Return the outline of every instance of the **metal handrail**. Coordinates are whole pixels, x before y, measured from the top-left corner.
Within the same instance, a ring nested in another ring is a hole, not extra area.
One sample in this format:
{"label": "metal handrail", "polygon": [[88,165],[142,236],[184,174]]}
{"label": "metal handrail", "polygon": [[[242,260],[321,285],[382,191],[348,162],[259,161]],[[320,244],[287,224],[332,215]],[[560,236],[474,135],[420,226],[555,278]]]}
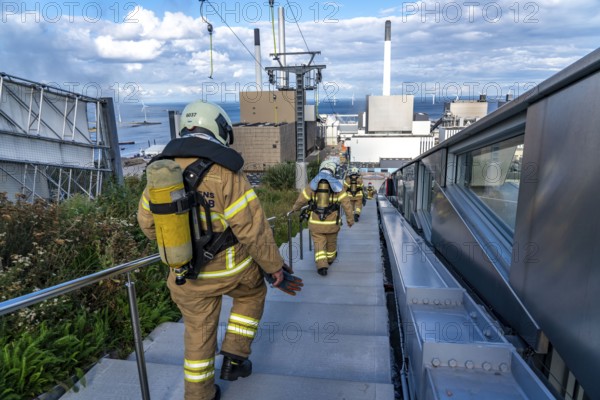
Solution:
{"label": "metal handrail", "polygon": [[[292,210],[285,214],[287,219],[288,225],[288,257],[289,267],[293,268],[292,240],[292,222],[291,217],[296,211]],[[300,260],[303,260],[303,225],[301,219],[299,222],[299,230],[300,252]],[[309,205],[303,207],[299,210],[296,210],[301,212],[308,209]],[[310,237],[309,239],[309,246],[310,244]]]}
{"label": "metal handrail", "polygon": [[[122,264],[88,275],[22,296],[12,299],[0,302],[0,316],[2,316],[56,297],[73,292],[119,275],[127,274],[127,279],[126,286],[128,291],[129,305],[131,316],[131,320],[134,336],[134,343],[138,372],[143,400],[150,400],[150,396],[140,323],[137,302],[137,297],[135,289],[135,284],[131,279],[130,273],[135,270],[155,264],[161,260],[159,253]],[[277,217],[271,217],[267,219],[273,231],[275,226],[272,223]]]}
{"label": "metal handrail", "polygon": [[118,275],[127,274],[127,285],[131,320],[134,336],[134,344],[142,397],[145,400],[150,400],[149,388],[143,346],[143,340],[141,332],[135,287],[130,274],[134,270],[154,264],[161,260],[159,254],[155,254],[150,256],[119,265],[82,277],[25,295],[12,299],[0,303],[0,316],[11,313],[20,309],[66,294],[79,290],[83,288],[100,282]]}

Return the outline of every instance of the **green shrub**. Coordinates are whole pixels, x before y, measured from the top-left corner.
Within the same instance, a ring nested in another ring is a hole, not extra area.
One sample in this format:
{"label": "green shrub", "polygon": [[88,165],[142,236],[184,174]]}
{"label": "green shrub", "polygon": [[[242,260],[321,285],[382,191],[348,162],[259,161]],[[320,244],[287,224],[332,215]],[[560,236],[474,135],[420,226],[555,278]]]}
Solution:
{"label": "green shrub", "polygon": [[[107,185],[103,195],[92,201],[79,195],[59,204],[36,202],[31,204],[21,200],[11,203],[0,193],[0,302],[92,273],[119,264],[156,253],[156,244],[146,239],[137,225],[136,216],[138,202],[145,183],[138,179],[127,179],[124,186]],[[2,317],[0,321],[0,398],[12,400],[29,399],[48,391],[57,385],[68,387],[74,376],[80,378],[100,358],[108,354],[115,357],[124,357],[131,353],[134,345],[126,287],[126,276],[120,276]],[[180,320],[181,314],[171,299],[165,280],[168,268],[162,265],[143,268],[130,274],[135,281],[142,334],[146,335],[163,322]],[[286,215],[299,195],[295,190],[276,190],[269,186],[255,189],[267,217],[276,216],[275,237],[278,245],[286,241],[288,229]],[[281,166],[283,177],[294,171],[295,164]],[[293,220],[293,235],[298,231],[298,220],[295,214]],[[294,187],[294,179],[288,179],[287,187]]]}
{"label": "green shrub", "polygon": [[295,163],[288,162],[288,163],[279,164],[269,167],[265,172],[262,178],[262,184],[268,185],[270,188],[278,190],[290,190],[295,188],[295,181],[296,167]]}

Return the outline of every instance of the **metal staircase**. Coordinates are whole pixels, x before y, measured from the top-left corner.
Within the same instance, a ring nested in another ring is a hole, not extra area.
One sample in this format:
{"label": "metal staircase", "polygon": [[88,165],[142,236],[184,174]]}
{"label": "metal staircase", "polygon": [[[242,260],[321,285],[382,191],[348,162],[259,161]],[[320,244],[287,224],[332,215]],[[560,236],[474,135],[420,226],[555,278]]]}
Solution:
{"label": "metal staircase", "polygon": [[[373,200],[364,208],[360,222],[349,229],[345,225],[340,232],[338,246],[339,255],[326,277],[317,275],[312,252],[304,247],[303,260],[299,260],[299,235],[292,241],[295,273],[303,278],[305,286],[298,296],[291,297],[276,289],[269,289],[263,318],[252,349],[253,373],[250,377],[231,382],[216,380],[222,390],[222,399],[315,399],[394,400],[394,388],[391,382],[391,358],[387,314],[383,286],[383,276],[376,206]],[[156,328],[144,343],[151,399],[183,399],[183,323],[165,323]],[[128,360],[103,359],[85,376],[85,380],[63,396],[63,400],[141,399],[141,395],[135,359],[133,354]],[[232,299],[224,297],[220,321],[219,344],[223,337]],[[289,254],[287,243],[279,249],[285,258]],[[302,232],[304,244],[308,243],[308,231]],[[219,356],[215,365],[220,369],[221,361]]]}

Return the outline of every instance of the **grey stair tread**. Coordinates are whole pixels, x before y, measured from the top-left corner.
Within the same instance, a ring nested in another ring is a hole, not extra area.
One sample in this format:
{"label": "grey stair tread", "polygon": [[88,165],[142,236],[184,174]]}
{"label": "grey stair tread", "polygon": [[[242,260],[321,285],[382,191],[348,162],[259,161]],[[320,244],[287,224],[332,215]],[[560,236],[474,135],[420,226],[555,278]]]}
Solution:
{"label": "grey stair tread", "polygon": [[[388,335],[388,324],[387,309],[383,306],[324,304],[318,305],[307,303],[295,303],[272,301],[268,301],[265,305],[264,315],[259,326],[259,330],[281,330],[293,323],[299,325],[303,331],[312,332],[316,329],[326,329],[330,331],[333,324],[340,334],[359,335]],[[220,319],[222,323],[227,322],[232,304],[232,299],[224,296]]]}
{"label": "grey stair tread", "polygon": [[394,388],[392,384],[354,382],[287,376],[277,376],[266,374],[252,374],[250,377],[233,382],[218,382],[222,389],[222,399],[248,399],[279,400],[283,399],[292,400],[322,399],[333,400],[394,400]]}
{"label": "grey stair tread", "polygon": [[[262,399],[267,400],[292,399],[387,400],[394,400],[394,389],[392,384],[355,382],[255,373],[249,377],[232,382],[220,381],[218,369],[216,375],[216,382],[221,387],[222,399]],[[136,363],[131,361],[105,359],[86,374],[87,386],[78,386],[78,392],[71,390],[60,399],[66,400],[76,399],[81,400],[135,400],[142,399]],[[150,395],[153,400],[181,400],[184,396],[183,370],[181,366],[153,364],[149,363],[147,368]]]}
{"label": "grey stair tread", "polygon": [[[328,329],[302,331],[299,323],[283,326],[281,330],[269,329],[261,330],[253,342],[251,355],[254,371],[262,373],[279,374],[328,379],[369,382],[387,383],[391,382],[390,369],[389,338],[385,335],[371,336],[340,334],[335,324]],[[166,323],[152,333],[153,339],[144,341],[146,363],[164,363],[181,366],[183,358],[183,324],[175,323]],[[219,324],[219,343],[221,342],[225,328],[224,324]],[[132,355],[128,358],[133,361],[136,357]],[[219,359],[216,365],[220,365]]]}
{"label": "grey stair tread", "polygon": [[303,287],[301,293],[296,296],[291,296],[279,290],[269,290],[267,297],[267,301],[279,301],[297,303],[343,304],[352,305],[378,305],[385,306],[386,302],[384,297],[383,288],[378,289],[368,286],[355,286],[351,285],[345,286],[336,286],[316,284],[312,284]]}
{"label": "grey stair tread", "polygon": [[[142,398],[136,361],[101,359],[85,376],[85,386],[80,383],[63,395],[60,400],[69,400],[73,399],[82,400],[133,400]],[[183,399],[183,369],[181,365],[155,364],[147,363],[147,371],[150,395],[153,400],[162,399]]]}
{"label": "grey stair tread", "polygon": [[[342,256],[332,264],[331,269],[336,269],[343,272],[361,272],[365,273],[374,272],[381,272],[383,269],[382,262],[379,256],[376,257],[367,255],[363,256],[357,253],[357,258]],[[304,260],[298,260],[293,262],[293,268],[295,272],[310,270],[316,272],[316,265],[314,259],[311,259],[305,256]]]}
{"label": "grey stair tread", "polygon": [[[339,263],[336,260],[330,267],[328,271],[328,275],[325,277],[317,274],[316,266],[313,271],[307,270],[295,271],[295,274],[302,278],[305,286],[315,284],[327,286],[367,286],[375,288],[383,286],[383,272],[370,272],[348,271],[344,270],[343,267],[338,268]],[[302,292],[298,295],[301,296]]]}

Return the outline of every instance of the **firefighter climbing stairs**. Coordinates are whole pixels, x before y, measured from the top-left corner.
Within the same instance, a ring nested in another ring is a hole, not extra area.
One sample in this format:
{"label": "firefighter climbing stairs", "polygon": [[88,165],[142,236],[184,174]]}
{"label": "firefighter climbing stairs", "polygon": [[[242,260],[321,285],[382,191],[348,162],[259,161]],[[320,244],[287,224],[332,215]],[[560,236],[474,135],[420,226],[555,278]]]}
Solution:
{"label": "firefighter climbing stairs", "polygon": [[[376,203],[371,200],[363,210],[360,221],[349,229],[345,221],[338,238],[338,258],[329,269],[327,277],[317,275],[313,253],[308,250],[308,230],[303,231],[304,246],[303,260],[299,259],[299,234],[293,240],[293,266],[296,274],[304,279],[305,286],[298,296],[293,297],[274,289],[269,289],[263,318],[252,348],[253,375],[231,382],[218,380],[220,369],[215,372],[216,381],[221,387],[223,400],[234,399],[299,399],[393,400],[394,396],[391,374],[391,353],[388,332],[388,321],[383,282],[383,270],[377,216]],[[183,323],[165,323],[156,328],[144,342],[151,399],[183,399]],[[87,373],[84,380],[60,399],[66,400],[85,400],[142,399],[134,354],[127,360],[103,359]],[[219,344],[223,337],[232,300],[225,295],[222,306],[219,331]],[[288,247],[286,243],[279,248],[283,256],[288,258]],[[215,367],[220,368],[222,360],[218,356]]]}

